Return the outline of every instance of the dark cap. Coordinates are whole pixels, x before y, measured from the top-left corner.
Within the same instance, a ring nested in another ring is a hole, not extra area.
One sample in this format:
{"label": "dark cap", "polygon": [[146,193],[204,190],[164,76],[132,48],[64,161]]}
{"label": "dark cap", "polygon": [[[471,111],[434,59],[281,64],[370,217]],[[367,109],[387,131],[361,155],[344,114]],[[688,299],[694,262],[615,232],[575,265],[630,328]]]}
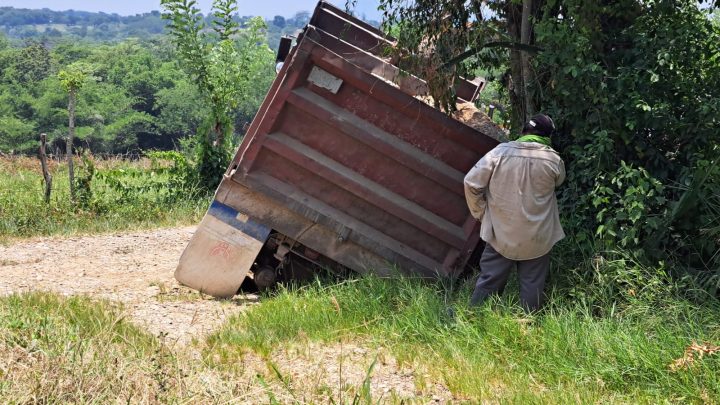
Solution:
{"label": "dark cap", "polygon": [[537,114],[530,119],[525,125],[523,129],[523,134],[530,134],[528,133],[536,134],[542,136],[550,136],[555,129],[554,121],[548,116],[543,114]]}

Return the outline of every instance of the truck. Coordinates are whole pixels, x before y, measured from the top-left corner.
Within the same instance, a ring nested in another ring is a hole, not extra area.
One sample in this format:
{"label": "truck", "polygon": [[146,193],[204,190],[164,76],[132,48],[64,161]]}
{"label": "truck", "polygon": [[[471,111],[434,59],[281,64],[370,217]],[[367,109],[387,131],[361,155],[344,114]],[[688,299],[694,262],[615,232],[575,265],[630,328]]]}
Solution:
{"label": "truck", "polygon": [[[464,174],[486,153],[496,146],[499,141],[433,107],[422,99],[429,93],[426,82],[393,64],[387,50],[397,45],[391,36],[322,0],[293,45],[284,39],[278,55],[278,74],[229,165],[206,213],[180,259],[174,276],[180,283],[215,297],[229,297],[237,293],[244,280],[249,277],[260,289],[270,287],[279,279],[309,277],[317,267],[383,275],[408,274],[421,277],[446,277],[460,274],[479,245],[479,225],[466,206],[463,184]],[[455,88],[458,104],[473,102],[482,89],[483,81],[459,80]]]}

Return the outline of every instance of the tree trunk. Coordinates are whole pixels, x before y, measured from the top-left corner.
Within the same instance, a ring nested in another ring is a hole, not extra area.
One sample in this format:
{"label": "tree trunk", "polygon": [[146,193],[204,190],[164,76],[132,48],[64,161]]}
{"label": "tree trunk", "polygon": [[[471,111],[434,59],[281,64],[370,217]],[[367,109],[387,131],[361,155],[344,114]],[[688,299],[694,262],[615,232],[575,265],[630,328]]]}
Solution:
{"label": "tree trunk", "polygon": [[[509,97],[511,105],[511,130],[519,132],[524,124],[526,115],[525,108],[525,87],[523,79],[522,56],[518,49],[510,49],[510,76],[507,85]],[[520,36],[522,13],[521,6],[511,1],[507,1],[507,30],[512,42],[520,42]]]}
{"label": "tree trunk", "polygon": [[66,147],[66,151],[68,163],[68,167],[70,186],[70,194],[72,203],[75,204],[74,172],[73,159],[73,146],[75,131],[75,117],[76,95],[76,89],[69,89],[69,96],[68,108],[69,118],[69,126],[68,139]]}
{"label": "tree trunk", "polygon": [[52,186],[52,177],[49,172],[47,163],[46,148],[46,134],[42,132],[41,137],[41,143],[39,153],[43,175],[45,183],[45,202],[48,203],[50,202],[50,198]]}
{"label": "tree trunk", "polygon": [[[521,58],[523,82],[525,91],[524,92],[524,100],[525,121],[527,121],[536,111],[532,95],[532,93],[528,87],[534,82],[534,72],[532,69],[530,62],[530,54],[526,51],[520,51]],[[520,39],[522,44],[530,45],[531,41],[531,19],[533,7],[533,0],[523,0],[521,27],[521,35]]]}
{"label": "tree trunk", "polygon": [[[535,80],[535,75],[530,62],[530,57],[527,51],[516,49],[510,49],[510,78],[508,85],[510,100],[512,105],[511,126],[514,130],[519,132],[525,123],[537,110],[531,89],[529,87]],[[506,8],[507,22],[507,32],[513,42],[518,42],[525,45],[533,45],[532,24],[532,18],[540,11],[542,0],[523,0],[522,4],[509,1]]]}
{"label": "tree trunk", "polygon": [[224,145],[224,129],[222,123],[218,120],[215,124],[214,129],[215,135],[215,139],[216,147],[219,149],[223,147]]}

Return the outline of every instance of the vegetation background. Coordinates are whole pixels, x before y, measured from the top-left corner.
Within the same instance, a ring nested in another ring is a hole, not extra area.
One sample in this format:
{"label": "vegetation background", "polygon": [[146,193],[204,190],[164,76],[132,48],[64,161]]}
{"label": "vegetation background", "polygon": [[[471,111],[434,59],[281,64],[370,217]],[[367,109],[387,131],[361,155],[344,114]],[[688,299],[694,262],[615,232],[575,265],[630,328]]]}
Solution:
{"label": "vegetation background", "polygon": [[[66,93],[62,88],[56,73],[74,63],[84,63],[91,68],[91,81],[79,95],[77,111],[77,147],[89,149],[94,155],[118,155],[139,156],[146,149],[178,149],[180,140],[196,132],[209,110],[200,93],[178,61],[176,50],[165,31],[168,22],[157,11],[128,17],[88,12],[17,9],[2,6],[0,13],[0,76],[0,153],[36,154],[39,133],[48,133],[51,151],[63,150],[68,121]],[[239,133],[251,120],[274,75],[271,69],[258,80],[246,84],[243,89],[247,102],[234,108],[233,120]],[[308,22],[308,12],[299,12],[291,18],[279,16],[267,21],[262,29],[265,44],[273,49],[277,47],[280,36],[294,34]],[[239,25],[247,27],[252,17],[235,17]],[[208,16],[204,18],[208,23],[214,17]]]}

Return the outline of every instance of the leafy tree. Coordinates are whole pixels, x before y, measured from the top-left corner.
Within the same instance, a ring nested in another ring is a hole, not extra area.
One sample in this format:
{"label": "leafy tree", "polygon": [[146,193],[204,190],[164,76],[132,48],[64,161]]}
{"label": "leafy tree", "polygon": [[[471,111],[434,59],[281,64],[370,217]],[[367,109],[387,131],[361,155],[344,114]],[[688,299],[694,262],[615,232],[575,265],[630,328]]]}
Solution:
{"label": "leafy tree", "polygon": [[233,15],[237,11],[236,0],[214,0],[213,5],[213,18],[208,31],[194,0],[163,0],[161,4],[165,10],[164,17],[170,20],[169,29],[183,66],[197,85],[210,110],[210,114],[198,133],[197,142],[197,163],[203,185],[213,189],[217,185],[229,161],[231,149],[230,142],[234,127],[233,117],[236,109],[247,102],[252,94],[249,90],[256,85],[258,77],[270,71],[273,60],[272,52],[268,47],[264,37],[265,22],[259,18],[250,19],[247,27],[241,30]]}
{"label": "leafy tree", "polygon": [[204,120],[210,113],[199,92],[197,86],[185,79],[181,78],[175,82],[172,87],[159,90],[156,95],[154,109],[159,111],[157,123],[158,129],[164,133],[172,141],[176,141],[182,138],[188,137],[196,133]]}
{"label": "leafy tree", "polygon": [[24,121],[12,116],[0,116],[0,151],[12,153],[13,151],[30,149],[37,146],[33,139],[34,127],[31,123]]}
{"label": "leafy tree", "polygon": [[48,50],[45,45],[37,41],[32,40],[28,40],[25,47],[18,50],[11,50],[10,54],[11,58],[2,64],[6,64],[6,69],[3,76],[7,82],[14,82],[23,85],[27,85],[38,82],[48,76],[50,71],[51,65],[50,55]]}
{"label": "leafy tree", "polygon": [[273,25],[274,25],[280,28],[284,28],[286,24],[286,21],[284,17],[279,15],[276,15],[273,19]]}
{"label": "leafy tree", "polygon": [[68,130],[68,139],[66,149],[68,164],[71,200],[75,201],[74,173],[73,160],[73,144],[75,133],[75,112],[77,97],[77,93],[84,85],[91,71],[88,65],[80,63],[71,64],[67,69],[59,71],[58,77],[63,87],[68,93],[68,115],[69,119]]}
{"label": "leafy tree", "polygon": [[[671,260],[677,269],[684,268],[709,283],[720,281],[720,177],[718,117],[720,113],[720,33],[707,4],[701,8],[696,1],[654,1],[624,0],[616,2],[573,0],[466,2],[452,0],[403,2],[382,0],[386,24],[409,51],[399,58],[431,82],[439,77],[449,78],[434,89],[451,102],[450,82],[456,77],[478,68],[505,69],[503,84],[511,103],[516,128],[529,113],[539,109],[555,117],[560,130],[554,144],[566,161],[568,179],[560,193],[562,219],[570,237],[565,246],[573,247],[572,257],[590,257],[603,250],[619,247],[631,251],[636,258],[651,263]],[[419,68],[411,63],[418,61],[430,61]]]}
{"label": "leafy tree", "polygon": [[87,44],[69,40],[65,40],[54,45],[53,56],[57,64],[62,66],[66,66],[78,61],[89,57],[93,53],[93,49]]}

